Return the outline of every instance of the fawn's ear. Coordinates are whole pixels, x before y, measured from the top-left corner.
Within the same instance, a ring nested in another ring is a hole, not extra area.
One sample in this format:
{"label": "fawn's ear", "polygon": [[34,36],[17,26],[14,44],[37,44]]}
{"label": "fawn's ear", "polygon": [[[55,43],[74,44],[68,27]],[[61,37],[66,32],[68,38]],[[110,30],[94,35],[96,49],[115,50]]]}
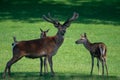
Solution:
{"label": "fawn's ear", "polygon": [[87,37],[86,33],[84,33],[84,37]]}
{"label": "fawn's ear", "polygon": [[43,32],[43,31],[40,27],[40,31]]}
{"label": "fawn's ear", "polygon": [[46,30],[46,32],[50,31],[48,30],[50,29]]}

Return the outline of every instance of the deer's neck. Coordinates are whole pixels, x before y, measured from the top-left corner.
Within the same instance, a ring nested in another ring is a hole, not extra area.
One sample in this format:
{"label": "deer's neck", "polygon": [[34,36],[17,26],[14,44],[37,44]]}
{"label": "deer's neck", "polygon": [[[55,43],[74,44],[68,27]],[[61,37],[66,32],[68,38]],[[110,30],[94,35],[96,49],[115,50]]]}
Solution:
{"label": "deer's neck", "polygon": [[92,43],[88,40],[84,43],[83,43],[86,49],[89,49],[87,50],[91,51],[91,47]]}
{"label": "deer's neck", "polygon": [[56,43],[58,46],[59,48],[61,46],[64,40],[64,35],[62,35],[58,32],[57,31],[56,38]]}

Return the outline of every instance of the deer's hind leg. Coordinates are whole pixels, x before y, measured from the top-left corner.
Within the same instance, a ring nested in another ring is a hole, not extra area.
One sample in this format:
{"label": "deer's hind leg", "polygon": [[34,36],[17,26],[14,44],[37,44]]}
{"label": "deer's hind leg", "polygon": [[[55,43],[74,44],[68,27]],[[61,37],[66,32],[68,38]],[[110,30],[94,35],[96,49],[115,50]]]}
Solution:
{"label": "deer's hind leg", "polygon": [[3,75],[3,79],[4,78],[6,77],[6,73],[8,69],[8,76],[10,76],[11,72],[11,66],[15,63],[20,59],[23,57],[21,56],[15,55],[17,56],[13,56],[11,59],[11,60],[8,61],[5,68]]}
{"label": "deer's hind leg", "polygon": [[99,59],[97,57],[97,63],[98,71],[98,75],[100,75],[99,64]]}
{"label": "deer's hind leg", "polygon": [[106,58],[104,58],[104,63],[106,70],[107,76],[108,74],[108,68],[107,67]]}

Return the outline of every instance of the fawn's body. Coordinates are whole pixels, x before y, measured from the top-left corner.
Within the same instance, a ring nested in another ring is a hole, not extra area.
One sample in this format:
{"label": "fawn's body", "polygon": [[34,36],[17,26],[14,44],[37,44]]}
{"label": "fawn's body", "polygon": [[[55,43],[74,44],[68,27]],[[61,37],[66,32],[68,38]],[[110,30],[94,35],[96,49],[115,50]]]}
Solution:
{"label": "fawn's body", "polygon": [[76,41],[76,44],[83,44],[88,51],[90,52],[92,61],[91,74],[92,76],[94,64],[94,57],[98,58],[97,59],[97,63],[98,71],[99,73],[99,61],[101,61],[102,65],[102,75],[104,75],[104,65],[106,68],[106,72],[108,76],[108,71],[106,61],[106,56],[107,48],[105,44],[101,42],[97,43],[91,43],[87,38],[86,34],[83,35],[82,34],[80,39]]}

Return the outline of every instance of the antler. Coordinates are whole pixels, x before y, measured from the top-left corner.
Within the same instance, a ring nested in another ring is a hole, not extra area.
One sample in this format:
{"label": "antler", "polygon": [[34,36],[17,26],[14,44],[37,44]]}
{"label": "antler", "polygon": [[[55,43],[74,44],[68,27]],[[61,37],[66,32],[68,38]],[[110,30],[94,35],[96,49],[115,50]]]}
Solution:
{"label": "antler", "polygon": [[48,17],[45,15],[43,15],[43,19],[49,22],[55,24],[53,25],[60,23],[58,21],[53,19],[50,14],[51,13],[48,13]]}
{"label": "antler", "polygon": [[71,16],[73,17],[65,21],[66,22],[62,25],[65,27],[69,27],[71,22],[75,20],[79,17],[79,14],[75,12],[74,12],[73,16]]}
{"label": "antler", "polygon": [[40,27],[40,31],[43,32],[43,31]]}

